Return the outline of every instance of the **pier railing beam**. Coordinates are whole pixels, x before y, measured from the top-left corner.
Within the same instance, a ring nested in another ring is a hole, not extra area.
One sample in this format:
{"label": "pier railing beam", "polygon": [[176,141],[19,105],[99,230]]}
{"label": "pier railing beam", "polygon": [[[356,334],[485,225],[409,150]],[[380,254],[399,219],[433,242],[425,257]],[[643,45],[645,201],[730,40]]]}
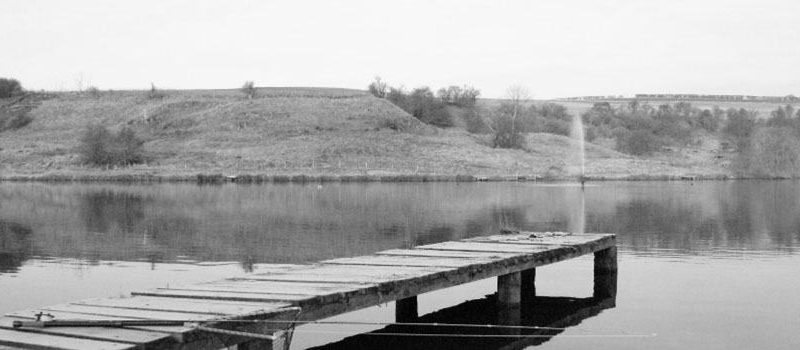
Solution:
{"label": "pier railing beam", "polygon": [[617,283],[617,248],[614,246],[594,253],[594,291],[593,296],[596,298],[601,298],[616,297]]}
{"label": "pier railing beam", "polygon": [[497,280],[498,290],[498,305],[501,309],[509,307],[519,307],[521,302],[522,276],[521,271],[498,276]]}
{"label": "pier railing beam", "polygon": [[417,296],[413,296],[406,298],[402,299],[398,299],[395,303],[395,320],[397,323],[412,322],[416,321],[418,317],[418,307]]}

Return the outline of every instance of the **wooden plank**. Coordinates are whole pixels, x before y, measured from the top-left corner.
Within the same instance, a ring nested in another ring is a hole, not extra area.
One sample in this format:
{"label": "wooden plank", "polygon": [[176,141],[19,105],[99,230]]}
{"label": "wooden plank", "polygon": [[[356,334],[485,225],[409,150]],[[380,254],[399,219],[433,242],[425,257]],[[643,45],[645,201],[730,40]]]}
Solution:
{"label": "wooden plank", "polygon": [[0,329],[0,345],[23,347],[29,349],[42,349],[83,350],[114,350],[133,349],[137,347],[133,345],[103,341],[75,338],[45,334],[41,334],[4,329]]}
{"label": "wooden plank", "polygon": [[244,293],[222,292],[184,290],[164,289],[156,289],[156,290],[133,292],[133,295],[168,297],[174,297],[195,299],[220,300],[258,302],[295,302],[310,299],[308,295],[275,294],[263,293]]}
{"label": "wooden plank", "polygon": [[[55,311],[50,311],[46,312],[54,316],[54,319],[61,320],[128,320],[132,318],[110,316],[96,315],[79,314],[67,312]],[[191,328],[179,326],[180,327],[152,326],[138,326],[136,327],[125,327],[131,329],[138,329],[169,334],[181,333],[192,329]],[[9,313],[5,316],[28,320],[34,320],[31,311],[19,311],[15,312]]]}
{"label": "wooden plank", "polygon": [[398,279],[404,279],[417,276],[423,276],[447,270],[452,268],[443,267],[391,266],[393,267],[380,266],[358,265],[315,265],[313,268],[298,270],[287,273],[263,275],[250,275],[242,279],[266,280],[277,281],[319,282],[334,283],[357,284],[372,284],[386,282]]}
{"label": "wooden plank", "polygon": [[419,266],[442,267],[456,268],[475,264],[491,262],[491,259],[474,258],[470,259],[453,258],[418,257],[396,256],[386,256],[373,255],[367,256],[348,258],[342,258],[323,261],[320,263],[335,265],[360,265],[383,266]]}
{"label": "wooden plank", "polygon": [[[420,274],[387,274],[382,276],[378,275],[369,276],[363,275],[351,275],[342,273],[337,275],[333,274],[295,274],[277,275],[259,276],[252,280],[265,281],[300,282],[315,282],[338,283],[348,285],[359,285],[363,287],[368,287],[372,285],[388,282],[395,280],[423,276],[430,273]],[[351,266],[349,265],[336,265],[339,266]]]}
{"label": "wooden plank", "polygon": [[[348,274],[373,276],[377,274],[384,274],[387,269],[381,266],[334,266],[322,264],[314,264],[302,269],[296,269],[289,271],[260,274],[251,274],[240,278],[244,279],[257,278],[260,276],[269,276],[285,274],[340,274],[344,272]],[[430,272],[433,271],[440,271],[444,268],[439,267],[419,266],[398,266],[392,268],[393,273],[402,274]]]}
{"label": "wooden plank", "polygon": [[548,237],[532,237],[528,234],[521,235],[497,235],[481,237],[475,237],[464,241],[477,242],[516,244],[545,245],[574,245],[583,244],[600,239],[606,238],[614,235],[606,234],[573,234]]}
{"label": "wooden plank", "polygon": [[239,287],[247,289],[255,289],[263,292],[287,294],[304,294],[299,291],[304,290],[318,291],[322,293],[339,292],[368,287],[370,286],[362,283],[355,283],[351,284],[341,283],[329,283],[321,281],[301,282],[273,281],[245,280],[224,280],[202,284],[202,285]]}
{"label": "wooden plank", "polygon": [[121,317],[129,319],[145,319],[168,320],[179,320],[202,321],[217,318],[215,315],[174,312],[126,309],[98,306],[92,306],[73,304],[59,304],[38,309],[45,312],[55,311],[68,312],[76,314],[102,316]]}
{"label": "wooden plank", "polygon": [[375,255],[409,256],[412,257],[432,257],[455,258],[477,258],[500,259],[516,255],[519,253],[484,252],[451,251],[441,250],[409,249],[394,249],[375,253]]}
{"label": "wooden plank", "polygon": [[198,290],[228,292],[247,293],[263,293],[278,294],[301,295],[323,295],[333,293],[350,291],[368,287],[370,285],[320,283],[310,282],[291,282],[239,280],[237,281],[224,280],[213,282],[171,287],[168,289],[187,290]]}
{"label": "wooden plank", "polygon": [[153,297],[137,296],[135,297],[119,298],[91,299],[70,303],[71,304],[93,306],[101,306],[115,308],[131,309],[155,311],[167,311],[189,313],[206,314],[219,316],[232,315],[241,315],[254,313],[263,310],[275,309],[291,306],[286,303],[250,303],[246,302],[204,301],[193,299],[163,298]]}
{"label": "wooden plank", "polygon": [[550,247],[542,245],[515,245],[498,243],[475,241],[458,241],[454,242],[447,242],[415,247],[416,249],[435,250],[446,250],[468,252],[485,252],[508,253],[526,254],[551,249]]}
{"label": "wooden plank", "polygon": [[[24,331],[40,334],[47,334],[65,336],[76,338],[123,343],[137,345],[137,344],[153,346],[165,346],[177,344],[177,340],[169,335],[162,332],[121,328],[79,327],[52,327],[48,328],[25,328]],[[19,330],[13,328],[13,321],[30,321],[25,319],[19,318],[6,317],[0,319],[0,329],[15,330]]]}

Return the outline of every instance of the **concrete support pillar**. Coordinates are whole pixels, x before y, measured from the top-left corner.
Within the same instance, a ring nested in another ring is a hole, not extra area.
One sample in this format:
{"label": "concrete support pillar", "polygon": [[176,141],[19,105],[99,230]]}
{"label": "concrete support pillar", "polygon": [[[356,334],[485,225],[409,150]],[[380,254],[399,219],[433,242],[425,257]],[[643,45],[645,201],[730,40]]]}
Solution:
{"label": "concrete support pillar", "polygon": [[[254,340],[243,343],[236,345],[236,350],[273,350],[273,342],[266,340]],[[275,348],[275,350],[283,350],[279,347]]]}
{"label": "concrete support pillar", "polygon": [[617,247],[611,247],[604,250],[598,251],[594,253],[594,291],[593,296],[596,298],[603,298],[616,297],[617,283]]}
{"label": "concrete support pillar", "polygon": [[248,332],[252,332],[258,334],[266,334],[274,336],[274,340],[258,339],[254,339],[240,343],[233,348],[237,350],[288,350],[287,337],[291,337],[291,334],[286,331],[273,329],[258,330],[260,331],[252,330],[248,330]]}
{"label": "concrete support pillar", "polygon": [[509,307],[519,307],[521,300],[522,277],[520,272],[516,272],[509,274],[498,276],[497,280],[498,290],[498,305],[501,309]]}
{"label": "concrete support pillar", "polygon": [[521,301],[523,304],[535,298],[536,294],[535,278],[536,278],[536,268],[530,268],[532,269],[525,270],[521,272]]}
{"label": "concrete support pillar", "polygon": [[400,323],[409,322],[413,322],[417,320],[418,316],[418,305],[417,296],[413,296],[406,298],[397,300],[395,303],[395,322]]}

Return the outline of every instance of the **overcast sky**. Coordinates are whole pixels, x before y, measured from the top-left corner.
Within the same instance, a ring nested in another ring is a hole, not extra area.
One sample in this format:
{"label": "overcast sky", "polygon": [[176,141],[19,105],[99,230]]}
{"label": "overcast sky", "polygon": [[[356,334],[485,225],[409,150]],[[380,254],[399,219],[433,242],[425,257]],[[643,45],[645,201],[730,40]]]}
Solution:
{"label": "overcast sky", "polygon": [[317,86],[363,88],[378,74],[393,85],[438,87],[467,84],[479,88],[485,97],[502,97],[509,85],[525,85],[535,98],[642,93],[717,93],[721,94],[800,95],[800,0],[774,1],[647,1],[564,1],[400,1],[164,1],[32,1],[0,0],[0,77],[15,77],[28,89],[76,89],[80,83],[106,89],[148,89],[151,82],[162,88],[235,88],[252,79],[259,86]]}

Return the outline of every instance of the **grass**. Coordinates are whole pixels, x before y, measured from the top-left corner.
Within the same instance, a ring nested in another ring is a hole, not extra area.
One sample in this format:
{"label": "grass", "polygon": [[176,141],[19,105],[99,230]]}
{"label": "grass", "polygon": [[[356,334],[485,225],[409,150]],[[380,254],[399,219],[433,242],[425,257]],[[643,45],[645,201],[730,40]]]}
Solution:
{"label": "grass", "polygon": [[[159,90],[164,96],[158,99],[147,98],[149,91],[105,91],[97,96],[75,93],[55,93],[29,112],[33,122],[19,130],[0,132],[0,178],[11,179],[157,181],[161,180],[198,181],[198,174],[244,181],[301,181],[300,175],[308,176],[302,181],[324,181],[330,179],[349,181],[436,181],[475,178],[508,179],[565,178],[570,176],[571,141],[566,137],[547,134],[528,134],[526,148],[520,151],[491,148],[491,135],[470,134],[460,127],[442,129],[423,124],[387,101],[358,90],[319,88],[259,88],[254,99],[248,99],[238,90]],[[98,169],[81,165],[78,153],[78,139],[89,124],[104,125],[114,132],[126,126],[131,128],[145,141],[144,150],[150,162],[122,168]],[[587,151],[587,175],[596,179],[653,176],[678,177],[687,174],[712,177],[727,175],[726,170],[716,166],[677,165],[657,159],[634,158],[591,143]]]}

